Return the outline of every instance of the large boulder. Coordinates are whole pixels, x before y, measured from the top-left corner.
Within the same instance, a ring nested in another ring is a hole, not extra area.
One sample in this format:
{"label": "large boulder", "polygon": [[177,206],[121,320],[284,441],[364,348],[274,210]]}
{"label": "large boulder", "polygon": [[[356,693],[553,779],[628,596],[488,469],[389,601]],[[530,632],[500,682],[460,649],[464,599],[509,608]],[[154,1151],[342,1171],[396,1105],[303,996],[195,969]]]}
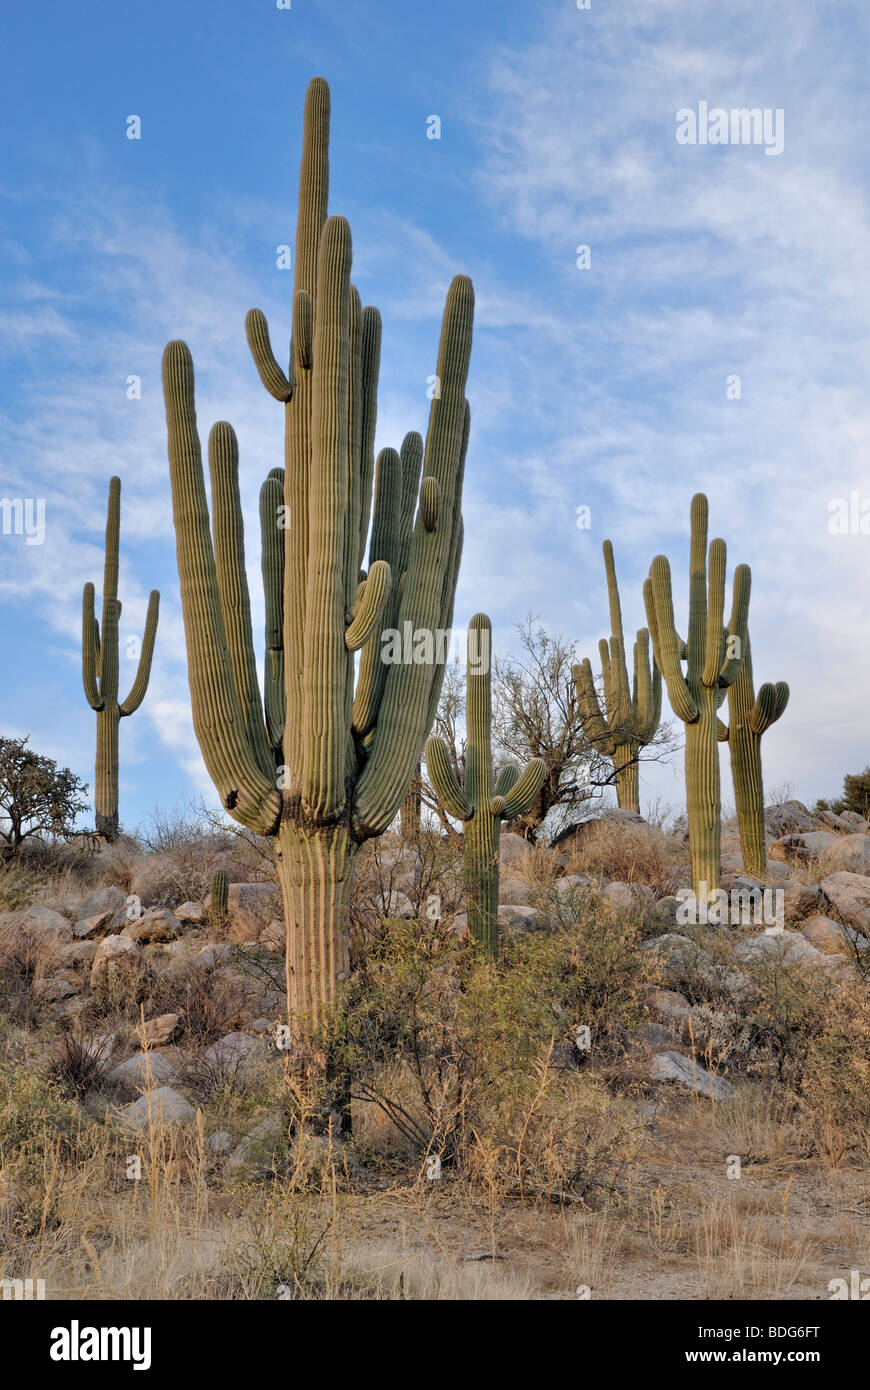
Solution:
{"label": "large boulder", "polygon": [[536,929],[541,915],[538,910],[530,906],[519,904],[500,904],[498,908],[498,925],[503,929],[513,932],[523,932]]}
{"label": "large boulder", "polygon": [[151,1048],[163,1046],[171,1042],[177,1031],[180,1021],[180,1015],[176,1013],[166,1013],[155,1017],[142,1024],[137,1025],[136,1033],[143,1047]]}
{"label": "large boulder", "polygon": [[824,896],[819,886],[814,884],[805,884],[798,881],[789,879],[776,886],[782,890],[783,916],[786,924],[793,924],[822,911],[825,903]]}
{"label": "large boulder", "polygon": [[675,1051],[665,1051],[657,1054],[652,1060],[650,1075],[653,1080],[666,1081],[675,1081],[689,1089],[719,1101],[731,1099],[735,1093],[735,1088],[726,1078],[709,1073],[691,1058]]}
{"label": "large boulder", "polygon": [[532,890],[529,884],[522,880],[513,878],[500,878],[499,885],[499,902],[504,903],[531,906]]}
{"label": "large boulder", "polygon": [[94,890],[79,907],[77,920],[74,930],[76,936],[82,938],[114,933],[122,928],[126,920],[126,895],[117,885],[109,885]]}
{"label": "large boulder", "polygon": [[504,831],[500,834],[499,845],[499,862],[501,870],[504,871],[522,864],[527,860],[531,847],[523,837],[513,832]]}
{"label": "large boulder", "polygon": [[646,885],[615,880],[608,883],[600,895],[614,913],[637,913],[646,911],[653,905],[654,897],[652,889]]}
{"label": "large boulder", "polygon": [[109,935],[101,941],[94,957],[91,969],[91,986],[107,993],[117,991],[123,995],[131,994],[138,996],[142,991],[149,974],[148,966],[138,943],[123,935]]}
{"label": "large boulder", "polygon": [[870,937],[870,876],[860,874],[844,870],[840,870],[822,880],[820,887],[829,905],[829,911],[846,925],[865,935]]}
{"label": "large boulder", "polygon": [[766,807],[764,811],[764,819],[765,833],[773,840],[789,834],[815,831],[818,827],[817,822],[804,804],[796,800],[791,800]]}
{"label": "large boulder", "polygon": [[186,1099],[169,1086],[162,1086],[143,1095],[136,1101],[122,1109],[121,1116],[126,1124],[139,1131],[146,1130],[153,1124],[167,1126],[179,1124],[192,1124],[196,1118],[196,1111]]}
{"label": "large boulder", "polygon": [[205,924],[207,915],[202,903],[194,901],[188,901],[175,908],[175,915],[182,924],[193,926],[201,926]]}
{"label": "large boulder", "polygon": [[181,923],[169,908],[150,908],[140,916],[128,922],[120,934],[142,944],[170,941],[176,939],[181,930]]}
{"label": "large boulder", "polygon": [[22,934],[38,947],[53,948],[59,950],[73,940],[73,929],[70,923],[59,913],[47,907],[32,906],[26,908],[0,914],[0,932],[9,932]]}
{"label": "large boulder", "polygon": [[768,853],[771,860],[784,862],[806,862],[813,858],[817,858],[831,850],[838,840],[837,836],[829,831],[814,830],[816,831],[785,834],[770,845]]}
{"label": "large boulder", "polygon": [[826,966],[830,963],[820,950],[803,935],[796,932],[774,929],[746,939],[735,946],[733,953],[734,959],[741,963],[753,963],[766,960],[800,968],[814,968]]}
{"label": "large boulder", "polygon": [[818,950],[827,955],[840,955],[855,961],[856,955],[863,955],[870,947],[867,937],[821,914],[816,914],[805,921],[801,926],[801,934]]}
{"label": "large boulder", "polygon": [[845,870],[864,875],[870,875],[870,836],[862,833],[856,834],[852,833],[835,837],[834,841],[827,851],[825,857],[826,865],[835,870]]}
{"label": "large boulder", "polygon": [[160,1053],[148,1050],[135,1053],[117,1066],[109,1074],[109,1080],[122,1090],[133,1095],[153,1089],[172,1080],[176,1071],[169,1061]]}
{"label": "large boulder", "polygon": [[234,1073],[247,1068],[264,1056],[263,1043],[243,1032],[237,1031],[226,1035],[207,1049],[202,1055],[202,1063],[209,1071]]}

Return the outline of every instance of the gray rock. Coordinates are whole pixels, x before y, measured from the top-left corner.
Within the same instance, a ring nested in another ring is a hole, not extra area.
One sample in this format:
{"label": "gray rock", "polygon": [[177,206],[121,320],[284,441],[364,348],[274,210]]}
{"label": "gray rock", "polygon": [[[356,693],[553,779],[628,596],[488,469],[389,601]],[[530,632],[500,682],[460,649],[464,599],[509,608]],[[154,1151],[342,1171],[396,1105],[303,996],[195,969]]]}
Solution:
{"label": "gray rock", "polygon": [[[79,907],[76,935],[82,937],[90,935],[110,934],[120,929],[125,924],[126,904],[126,895],[117,885],[109,885],[94,890]],[[86,922],[88,926],[86,930],[81,929]]]}
{"label": "gray rock", "polygon": [[786,924],[793,924],[822,911],[825,903],[824,895],[818,885],[801,883],[794,880],[787,880],[779,886],[783,893],[783,916]]}
{"label": "gray rock", "polygon": [[513,878],[500,878],[499,887],[499,902],[502,903],[527,906],[531,906],[532,890],[529,884],[522,880]]}
{"label": "gray rock", "polygon": [[139,987],[149,975],[148,967],[138,943],[123,935],[110,935],[102,939],[93,960],[91,971],[91,987],[119,985]]}
{"label": "gray rock", "polygon": [[153,1089],[172,1080],[176,1070],[160,1052],[140,1051],[132,1055],[113,1069],[109,1075],[110,1081],[131,1094]]}
{"label": "gray rock", "polygon": [[195,956],[196,963],[205,968],[214,968],[231,960],[234,953],[232,945],[224,943],[209,943],[202,947]]}
{"label": "gray rock", "polygon": [[40,1002],[46,1004],[55,1004],[80,993],[82,986],[81,980],[70,979],[68,975],[56,974],[37,980],[33,986],[33,996]]}
{"label": "gray rock", "polygon": [[241,1031],[235,1031],[225,1036],[211,1046],[203,1053],[202,1060],[207,1067],[217,1070],[242,1069],[264,1055],[262,1044],[256,1039]]}
{"label": "gray rock", "polygon": [[206,1141],[206,1151],[215,1156],[224,1156],[230,1153],[234,1147],[232,1137],[227,1131],[219,1130],[212,1133]]}
{"label": "gray rock", "polygon": [[765,831],[774,839],[790,834],[813,831],[817,829],[817,823],[804,804],[796,800],[790,800],[785,802],[766,807],[764,811]]}
{"label": "gray rock", "polygon": [[854,961],[857,955],[863,955],[870,947],[870,941],[863,935],[821,914],[816,914],[802,923],[801,932],[807,941],[824,954],[845,957]]}
{"label": "gray rock", "polygon": [[17,931],[27,936],[37,945],[60,948],[73,940],[73,930],[71,924],[59,913],[47,907],[33,906],[0,914],[0,931],[5,930]]}
{"label": "gray rock", "polygon": [[866,936],[870,936],[870,877],[845,870],[840,870],[822,880],[820,887],[831,910],[845,924]]}
{"label": "gray rock", "polygon": [[607,884],[602,893],[603,900],[616,912],[635,913],[644,911],[651,907],[654,900],[652,890],[646,885],[625,882],[614,880]]}
{"label": "gray rock", "polygon": [[206,913],[203,904],[195,901],[187,901],[175,909],[175,916],[182,923],[186,925],[203,925],[206,920]]}
{"label": "gray rock", "polygon": [[170,1087],[162,1086],[143,1095],[139,1099],[123,1108],[120,1113],[123,1121],[131,1127],[139,1131],[148,1129],[150,1123],[167,1126],[178,1124],[192,1124],[196,1118],[196,1112],[193,1106],[182,1096]]}
{"label": "gray rock", "polygon": [[160,943],[176,939],[181,930],[181,923],[172,911],[164,907],[155,907],[147,910],[140,916],[129,921],[120,934],[142,944]]}
{"label": "gray rock", "polygon": [[539,923],[541,914],[537,909],[519,904],[501,904],[498,908],[498,925],[509,932],[523,932],[535,929]]}
{"label": "gray rock", "polygon": [[691,1058],[675,1051],[659,1052],[651,1061],[650,1075],[653,1080],[668,1081],[673,1080],[696,1092],[717,1100],[727,1100],[734,1096],[735,1088],[726,1078],[713,1075],[702,1068]]}
{"label": "gray rock", "polygon": [[800,933],[782,930],[764,931],[735,945],[733,954],[736,962],[749,963],[765,959],[802,967],[808,966],[812,967],[826,964],[823,954]]}
{"label": "gray rock", "polygon": [[804,862],[828,852],[836,845],[838,836],[829,831],[820,831],[816,831],[788,834],[774,841],[770,846],[768,852],[771,860],[786,862]]}
{"label": "gray rock", "polygon": [[[228,887],[227,910],[227,929],[230,940],[237,945],[258,940],[263,930],[272,919],[282,916],[281,894],[277,884],[266,882],[232,883]],[[205,904],[210,908],[210,894]]]}
{"label": "gray rock", "polygon": [[855,834],[850,833],[836,837],[825,856],[826,864],[835,870],[845,870],[864,875],[870,874],[870,836],[863,833]]}

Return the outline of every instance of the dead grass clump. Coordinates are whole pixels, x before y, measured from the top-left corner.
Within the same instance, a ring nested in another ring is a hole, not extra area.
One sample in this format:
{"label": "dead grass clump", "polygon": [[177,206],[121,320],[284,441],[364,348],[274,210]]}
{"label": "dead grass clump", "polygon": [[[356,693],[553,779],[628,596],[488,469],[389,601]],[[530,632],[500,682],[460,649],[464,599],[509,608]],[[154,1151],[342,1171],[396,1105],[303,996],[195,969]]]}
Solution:
{"label": "dead grass clump", "polygon": [[688,862],[687,848],[679,838],[668,835],[653,827],[630,824],[603,818],[584,827],[581,842],[570,854],[566,869],[569,874],[597,873],[618,881],[647,885],[659,896],[671,893],[682,883],[681,871]]}

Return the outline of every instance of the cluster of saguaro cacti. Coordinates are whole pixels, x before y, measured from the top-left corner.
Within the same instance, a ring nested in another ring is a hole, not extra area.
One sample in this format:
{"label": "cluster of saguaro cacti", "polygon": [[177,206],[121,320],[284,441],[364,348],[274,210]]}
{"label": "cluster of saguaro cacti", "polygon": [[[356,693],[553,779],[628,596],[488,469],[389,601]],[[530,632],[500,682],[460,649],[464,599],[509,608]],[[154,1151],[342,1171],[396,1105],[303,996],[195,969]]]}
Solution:
{"label": "cluster of saguaro cacti", "polygon": [[693,889],[698,900],[712,902],[720,887],[721,803],[718,744],[721,725],[716,712],[740,674],[747,654],[747,628],[751,577],[748,565],[739,564],[734,573],[733,602],[729,624],[724,626],[726,547],[724,540],[714,538],[707,551],[708,505],[705,495],[696,493],[691,502],[691,521],[688,634],[684,641],[675,628],[670,565],[662,554],[654,559],[643,591],[656,663],[662,671],[672,709],[686,727],[685,772]]}
{"label": "cluster of saguaro cacti", "polygon": [[209,903],[209,914],[212,924],[222,929],[226,923],[228,902],[228,874],[226,869],[218,869],[212,874]]}
{"label": "cluster of saguaro cacti", "polygon": [[744,659],[740,671],[728,690],[729,725],[719,724],[719,739],[728,742],[744,866],[748,874],[757,877],[763,875],[767,868],[761,752],[761,737],[768,728],[781,717],[789,700],[789,686],[784,682],[764,683],[755,697],[750,642],[747,632]]}
{"label": "cluster of saguaro cacti", "polygon": [[499,841],[501,821],[513,819],[527,811],[540,790],[546,775],[546,763],[540,758],[532,759],[521,773],[515,764],[504,765],[494,779],[491,740],[491,624],[486,614],[476,614],[469,625],[466,676],[466,715],[467,737],[463,786],[454,772],[447,746],[439,736],[431,736],[425,745],[426,766],[435,791],[448,813],[463,822],[465,873],[469,931],[472,938],[492,954],[497,948],[499,865]]}
{"label": "cluster of saguaro cacti", "polygon": [[619,808],[640,812],[638,752],[652,741],[659,726],[661,711],[661,673],[655,660],[650,660],[649,633],[646,628],[638,629],[633,654],[633,680],[630,686],[626,659],[621,606],[611,541],[605,540],[603,547],[610,610],[611,638],[599,641],[604,689],[605,711],[601,710],[589,658],[572,667],[579,714],[584,731],[592,747],[612,760]]}
{"label": "cluster of saguaro cacti", "polygon": [[[175,530],[194,725],[204,760],[225,807],[236,820],[273,840],[286,917],[288,1007],[300,1030],[317,1027],[348,964],[348,905],[354,859],[362,842],[385,831],[400,809],[437,707],[446,654],[436,635],[450,627],[462,541],[461,490],[470,419],[465,389],[471,346],[474,291],[467,277],[456,276],[448,291],[425,451],[418,433],[373,460],[381,322],[377,309],[363,306],[350,280],[352,237],[343,217],[327,217],[329,89],[318,77],[307,91],[296,237],[290,364],[286,374],[275,359],[264,314],[255,309],[247,315],[247,337],[261,380],[285,410],[285,468],[271,471],[261,494],[262,566],[266,600],[265,711],[257,683],[244,553],[236,438],[229,423],[215,424],[209,439],[212,535],[195,414],[192,358],[184,342],[171,342],[164,353],[164,381]],[[429,635],[411,659],[383,661],[385,628]],[[367,571],[362,568],[372,518]]]}
{"label": "cluster of saguaro cacti", "polygon": [[95,616],[95,592],[93,583],[86,583],[83,592],[82,632],[82,672],[85,695],[97,718],[95,800],[96,832],[111,842],[118,836],[118,734],[120,718],[135,713],[147,692],[159,613],[159,591],[151,590],[136,676],[126,699],[119,703],[119,623],[122,607],[117,597],[119,564],[120,507],[121,482],[118,477],[110,479],[105,547],[102,626]]}

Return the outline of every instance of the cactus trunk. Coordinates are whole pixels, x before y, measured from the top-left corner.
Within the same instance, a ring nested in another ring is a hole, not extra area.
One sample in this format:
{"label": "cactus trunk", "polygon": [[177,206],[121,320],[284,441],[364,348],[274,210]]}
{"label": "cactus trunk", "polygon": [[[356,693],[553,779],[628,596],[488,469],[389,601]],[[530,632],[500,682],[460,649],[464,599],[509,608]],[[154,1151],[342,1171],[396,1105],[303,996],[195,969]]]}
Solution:
{"label": "cactus trunk", "polygon": [[418,839],[421,826],[422,797],[421,792],[421,771],[419,762],[409,790],[402,804],[400,824],[402,840],[406,843],[413,843]]}
{"label": "cactus trunk", "polygon": [[720,886],[720,846],[721,840],[720,777],[715,700],[711,692],[703,692],[700,701],[700,718],[686,727],[685,766],[686,793],[693,886],[698,899],[709,903]]}
{"label": "cactus trunk", "polygon": [[301,1033],[315,1033],[327,1016],[340,982],[347,977],[349,967],[348,946],[350,897],[354,867],[359,846],[344,824],[304,831],[291,820],[283,820],[276,841],[276,862],[287,928],[286,982],[289,1011]]}
{"label": "cactus trunk", "polygon": [[639,768],[637,758],[638,749],[636,745],[622,743],[614,747],[613,759],[618,806],[640,814],[639,794]]}
{"label": "cactus trunk", "polygon": [[780,718],[788,703],[789,688],[786,683],[764,684],[755,697],[750,640],[747,632],[745,657],[740,673],[728,692],[729,722],[727,730],[720,726],[719,739],[728,741],[744,866],[750,877],[763,877],[767,872],[761,751],[761,737],[769,726]]}
{"label": "cactus trunk", "polygon": [[95,816],[96,832],[111,842],[117,839],[119,828],[118,801],[118,738],[120,711],[117,703],[111,703],[97,711],[95,806]]}
{"label": "cactus trunk", "polygon": [[472,939],[490,954],[495,954],[497,949],[498,915],[500,816],[481,811],[465,824],[464,857],[469,932]]}

